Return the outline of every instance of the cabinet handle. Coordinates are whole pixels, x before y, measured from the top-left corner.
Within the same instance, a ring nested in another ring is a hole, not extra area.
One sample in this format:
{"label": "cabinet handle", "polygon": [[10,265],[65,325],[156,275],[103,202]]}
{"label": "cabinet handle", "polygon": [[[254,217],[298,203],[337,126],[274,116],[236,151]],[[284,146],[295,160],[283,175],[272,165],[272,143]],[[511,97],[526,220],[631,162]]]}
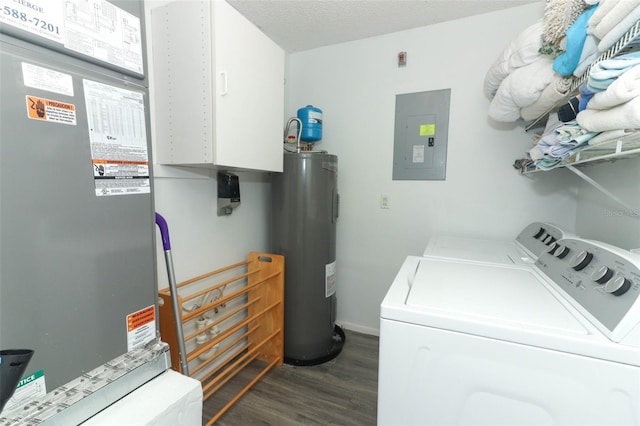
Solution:
{"label": "cabinet handle", "polygon": [[220,72],[220,74],[222,78],[222,90],[220,94],[220,96],[224,96],[227,95],[228,91],[228,83],[227,72],[225,71]]}

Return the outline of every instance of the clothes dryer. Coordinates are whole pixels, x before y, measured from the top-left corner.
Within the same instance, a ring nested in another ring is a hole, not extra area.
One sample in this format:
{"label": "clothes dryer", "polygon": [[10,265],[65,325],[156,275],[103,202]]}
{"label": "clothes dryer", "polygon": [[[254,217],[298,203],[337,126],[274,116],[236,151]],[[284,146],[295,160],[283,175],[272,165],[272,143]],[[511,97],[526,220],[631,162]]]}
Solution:
{"label": "clothes dryer", "polygon": [[405,260],[381,305],[378,405],[378,425],[433,425],[472,424],[477,425],[640,424],[640,256],[602,243],[570,238],[556,242],[541,254],[534,266],[512,265],[442,258],[410,256]]}

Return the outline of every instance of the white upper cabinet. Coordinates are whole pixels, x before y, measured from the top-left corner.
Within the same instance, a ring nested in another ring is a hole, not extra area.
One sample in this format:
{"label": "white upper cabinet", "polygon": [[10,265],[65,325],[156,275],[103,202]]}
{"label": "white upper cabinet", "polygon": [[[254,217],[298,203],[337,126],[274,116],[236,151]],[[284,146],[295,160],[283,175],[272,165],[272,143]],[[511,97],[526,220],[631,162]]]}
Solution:
{"label": "white upper cabinet", "polygon": [[156,114],[156,161],[161,164],[214,166],[267,171],[282,171],[283,160],[284,80],[284,51],[224,0],[174,2],[151,10],[154,86],[154,103]]}

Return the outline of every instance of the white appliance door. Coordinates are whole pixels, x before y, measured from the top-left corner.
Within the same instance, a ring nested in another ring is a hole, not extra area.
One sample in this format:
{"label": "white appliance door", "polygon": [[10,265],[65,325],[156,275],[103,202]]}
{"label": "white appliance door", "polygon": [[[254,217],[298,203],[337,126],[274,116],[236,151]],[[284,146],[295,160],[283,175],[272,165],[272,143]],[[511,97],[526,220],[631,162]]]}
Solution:
{"label": "white appliance door", "polygon": [[566,353],[439,329],[382,319],[381,328],[378,402],[378,425],[385,425],[581,425],[592,424],[609,425],[638,424],[640,420],[640,368]]}

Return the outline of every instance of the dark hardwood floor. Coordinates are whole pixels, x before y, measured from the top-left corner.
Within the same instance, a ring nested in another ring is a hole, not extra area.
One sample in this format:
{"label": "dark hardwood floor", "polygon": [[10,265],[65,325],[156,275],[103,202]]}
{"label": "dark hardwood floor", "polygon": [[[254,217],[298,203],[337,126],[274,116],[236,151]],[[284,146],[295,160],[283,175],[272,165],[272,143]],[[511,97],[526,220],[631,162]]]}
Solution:
{"label": "dark hardwood floor", "polygon": [[[378,337],[345,330],[346,338],[345,346],[337,358],[320,365],[300,367],[285,364],[270,371],[224,415],[218,420],[217,425],[226,426],[242,426],[265,425],[279,426],[298,425],[329,425],[360,426],[376,424],[378,351]],[[214,396],[204,402],[203,415],[203,424],[207,423],[218,409],[218,397]]]}

